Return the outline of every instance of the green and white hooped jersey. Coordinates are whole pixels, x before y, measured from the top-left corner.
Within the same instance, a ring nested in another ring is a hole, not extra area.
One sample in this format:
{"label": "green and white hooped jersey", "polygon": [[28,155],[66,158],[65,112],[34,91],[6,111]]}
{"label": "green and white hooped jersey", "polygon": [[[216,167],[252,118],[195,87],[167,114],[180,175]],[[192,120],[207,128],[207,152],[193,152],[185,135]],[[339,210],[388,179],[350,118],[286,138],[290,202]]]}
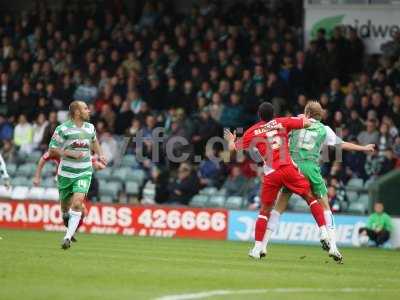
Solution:
{"label": "green and white hooped jersey", "polygon": [[92,175],[93,169],[92,170],[91,151],[91,143],[96,140],[96,132],[93,124],[86,122],[83,123],[82,127],[77,127],[72,120],[68,120],[56,128],[49,145],[49,148],[58,148],[64,150],[72,150],[82,152],[84,152],[84,156],[80,159],[76,159],[68,157],[63,157],[60,162],[57,175],[68,178],[75,178],[87,175]]}
{"label": "green and white hooped jersey", "polygon": [[321,122],[311,119],[312,123],[310,127],[298,130],[292,131],[289,141],[290,149],[290,154],[295,163],[298,163],[302,161],[313,161],[318,163],[320,156],[321,151],[323,146],[334,146],[342,143],[343,142],[334,132],[330,127],[322,124]]}

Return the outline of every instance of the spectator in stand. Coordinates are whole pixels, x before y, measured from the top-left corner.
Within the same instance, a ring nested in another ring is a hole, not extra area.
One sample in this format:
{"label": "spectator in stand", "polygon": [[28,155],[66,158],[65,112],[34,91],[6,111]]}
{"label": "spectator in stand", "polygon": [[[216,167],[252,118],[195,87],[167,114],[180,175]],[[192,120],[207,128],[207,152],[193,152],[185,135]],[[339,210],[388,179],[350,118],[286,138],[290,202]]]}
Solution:
{"label": "spectator in stand", "polygon": [[2,144],[1,154],[5,162],[9,164],[10,163],[16,163],[17,159],[17,153],[15,148],[14,145],[11,140],[4,140],[3,139]]}
{"label": "spectator in stand", "polygon": [[57,119],[57,112],[53,111],[49,113],[48,123],[44,130],[42,142],[41,140],[41,149],[47,149],[47,147],[56,128],[59,124],[58,120]]}
{"label": "spectator in stand", "polygon": [[14,133],[14,143],[18,148],[20,152],[24,153],[29,154],[32,152],[33,148],[33,130],[32,126],[27,120],[26,116],[23,114],[21,114],[18,119],[18,123],[15,128]]}
{"label": "spectator in stand", "polygon": [[226,190],[226,195],[229,196],[244,196],[246,193],[248,189],[248,180],[242,175],[241,170],[239,166],[236,165],[231,168],[230,174],[223,185],[222,188]]}
{"label": "spectator in stand", "polygon": [[168,173],[163,171],[156,167],[152,167],[150,173],[150,177],[148,181],[144,184],[141,202],[143,204],[161,204],[165,203],[168,199]]}
{"label": "spectator in stand", "polygon": [[378,144],[379,140],[379,133],[376,128],[377,119],[368,119],[366,123],[366,130],[364,130],[358,135],[357,139],[359,143],[359,144],[363,145],[372,144]]}
{"label": "spectator in stand", "polygon": [[0,114],[0,141],[12,139],[13,135],[13,127],[11,123],[7,121],[7,120],[5,116],[6,115]]}
{"label": "spectator in stand", "polygon": [[106,158],[109,164],[113,163],[118,156],[119,154],[119,149],[118,144],[114,137],[113,137],[109,131],[105,131],[101,136],[99,139],[100,145],[103,150],[104,155]]}
{"label": "spectator in stand", "polygon": [[328,189],[328,198],[329,204],[331,208],[332,212],[340,212],[341,210],[341,206],[340,202],[337,197],[336,192],[336,188],[333,186],[329,186]]}
{"label": "spectator in stand", "polygon": [[199,188],[199,180],[193,168],[190,164],[186,163],[181,163],[178,169],[178,173],[176,178],[173,182],[169,184],[168,188],[169,194],[169,200],[165,203],[172,204],[176,204],[187,205],[193,196],[198,192]]}
{"label": "spectator in stand", "polygon": [[208,107],[202,109],[198,118],[195,123],[193,136],[192,137],[192,142],[194,146],[195,154],[203,154],[206,144],[212,137],[220,136],[220,125],[212,118]]}
{"label": "spectator in stand", "polygon": [[43,139],[45,130],[48,125],[48,121],[47,121],[45,116],[43,113],[39,113],[33,125],[33,129],[32,127],[33,133],[33,148],[38,150]]}
{"label": "spectator in stand", "polygon": [[360,239],[360,243],[364,245],[368,243],[368,239],[375,243],[376,246],[379,247],[386,243],[390,238],[393,227],[392,221],[389,215],[384,212],[384,205],[380,202],[376,202],[374,205],[374,213],[369,216],[366,227],[360,228],[359,231]]}
{"label": "spectator in stand", "polygon": [[216,156],[216,151],[209,146],[206,150],[206,158],[200,163],[198,171],[198,175],[200,182],[201,186],[205,187],[206,186],[219,186],[219,182],[221,178],[222,173],[221,166],[219,160]]}

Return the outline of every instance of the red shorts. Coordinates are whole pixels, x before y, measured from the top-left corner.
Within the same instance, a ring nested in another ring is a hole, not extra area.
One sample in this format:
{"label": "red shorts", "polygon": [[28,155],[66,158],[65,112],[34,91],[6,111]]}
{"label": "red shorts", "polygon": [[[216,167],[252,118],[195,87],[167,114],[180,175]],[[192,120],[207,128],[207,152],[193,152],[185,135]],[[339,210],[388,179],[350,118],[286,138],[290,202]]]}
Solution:
{"label": "red shorts", "polygon": [[303,196],[307,195],[310,191],[310,185],[308,181],[298,168],[293,165],[285,165],[280,168],[274,172],[264,176],[263,180],[263,184],[261,192],[261,203],[265,205],[273,205],[281,188],[284,186],[296,194]]}

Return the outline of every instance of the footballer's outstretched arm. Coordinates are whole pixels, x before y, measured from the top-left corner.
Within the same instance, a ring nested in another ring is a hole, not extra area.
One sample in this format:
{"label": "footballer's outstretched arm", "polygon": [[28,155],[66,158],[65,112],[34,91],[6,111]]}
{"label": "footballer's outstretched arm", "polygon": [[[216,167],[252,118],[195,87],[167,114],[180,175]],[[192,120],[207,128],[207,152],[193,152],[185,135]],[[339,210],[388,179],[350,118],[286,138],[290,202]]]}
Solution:
{"label": "footballer's outstretched arm", "polygon": [[352,151],[364,152],[369,153],[373,153],[375,150],[375,144],[368,144],[364,146],[348,142],[343,142],[342,141],[341,146],[343,150]]}

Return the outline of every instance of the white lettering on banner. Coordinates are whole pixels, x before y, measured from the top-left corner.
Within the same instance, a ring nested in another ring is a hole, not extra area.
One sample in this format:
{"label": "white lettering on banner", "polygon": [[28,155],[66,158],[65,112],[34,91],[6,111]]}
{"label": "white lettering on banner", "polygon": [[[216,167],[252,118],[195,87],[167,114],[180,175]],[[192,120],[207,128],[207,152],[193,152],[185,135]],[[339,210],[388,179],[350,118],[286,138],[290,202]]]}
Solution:
{"label": "white lettering on banner", "polygon": [[[42,207],[38,204],[30,204],[28,207],[28,218],[30,223],[37,223],[42,221],[43,217],[43,211]],[[45,215],[47,215],[46,213]]]}
{"label": "white lettering on banner", "polygon": [[[315,223],[297,222],[280,222],[278,229],[272,234],[272,241],[292,241],[319,242],[319,231],[318,227]],[[342,224],[337,226],[337,241],[342,244],[358,245],[358,230],[365,225],[362,221],[355,224]],[[244,216],[237,217],[238,226],[243,229],[233,231],[238,240],[253,240],[254,234],[255,218]]]}
{"label": "white lettering on banner", "polygon": [[52,205],[54,206],[50,206],[50,210],[49,214],[50,220],[46,220],[54,223],[62,223],[62,217],[60,207],[57,205]]}
{"label": "white lettering on banner", "polygon": [[102,221],[103,219],[102,225],[107,226],[114,226],[116,223],[116,209],[113,207],[107,206],[102,208]]}
{"label": "white lettering on banner", "polygon": [[12,221],[15,222],[20,222],[18,221],[26,222],[28,221],[27,216],[26,209],[25,211],[25,207],[22,203],[18,203],[20,204],[17,204],[13,217]]}
{"label": "white lettering on banner", "polygon": [[381,46],[385,43],[393,39],[396,33],[400,31],[400,27],[398,23],[400,16],[400,9],[393,9],[390,5],[377,7],[368,7],[364,5],[360,6],[355,5],[337,6],[330,6],[316,5],[314,6],[306,6],[305,11],[305,41],[307,45],[310,40],[315,38],[318,29],[323,28],[326,30],[328,37],[336,26],[342,26],[345,28],[354,28],[366,46],[366,52],[371,53],[381,53]]}
{"label": "white lettering on banner", "polygon": [[196,216],[194,212],[192,211],[185,211],[182,215],[182,219],[181,224],[182,222],[182,228],[186,230],[192,230],[196,227],[196,223],[195,218]]}
{"label": "white lettering on banner", "polygon": [[238,223],[244,224],[245,228],[245,230],[243,231],[235,231],[235,235],[240,239],[238,240],[248,240],[252,238],[254,230],[255,224],[254,219],[250,217],[242,216],[237,219]]}
{"label": "white lettering on banner", "polygon": [[94,226],[90,229],[90,233],[110,234],[117,234],[119,232],[119,228],[117,227],[106,227],[98,226]]}
{"label": "white lettering on banner", "polygon": [[170,229],[175,230],[181,228],[187,230],[193,230],[197,229],[203,231],[212,230],[218,232],[225,231],[227,224],[225,213],[217,212],[211,213],[203,211],[196,213],[192,211],[185,211],[182,213],[177,210],[173,210],[167,211],[162,209],[158,209],[153,211],[150,209],[145,209],[139,216],[137,220],[139,224],[140,224],[147,228],[164,229]]}
{"label": "white lettering on banner", "polygon": [[11,221],[12,217],[12,208],[11,204],[7,203],[0,203],[0,221],[5,221],[7,222]]}
{"label": "white lettering on banner", "polygon": [[122,227],[127,227],[131,225],[132,221],[131,211],[130,208],[124,207],[119,208],[111,206],[105,206],[101,207],[95,206],[91,206],[87,215],[84,221],[84,223],[88,225],[109,226],[114,226],[118,225]]}
{"label": "white lettering on banner", "polygon": [[118,221],[118,225],[122,227],[127,227],[131,225],[132,223],[132,216],[131,209],[127,207],[122,207],[117,210]]}
{"label": "white lettering on banner", "polygon": [[101,220],[100,216],[99,207],[95,206],[91,206],[93,207],[90,207],[88,214],[85,219],[85,223],[89,225],[93,224],[97,225],[101,225]]}

